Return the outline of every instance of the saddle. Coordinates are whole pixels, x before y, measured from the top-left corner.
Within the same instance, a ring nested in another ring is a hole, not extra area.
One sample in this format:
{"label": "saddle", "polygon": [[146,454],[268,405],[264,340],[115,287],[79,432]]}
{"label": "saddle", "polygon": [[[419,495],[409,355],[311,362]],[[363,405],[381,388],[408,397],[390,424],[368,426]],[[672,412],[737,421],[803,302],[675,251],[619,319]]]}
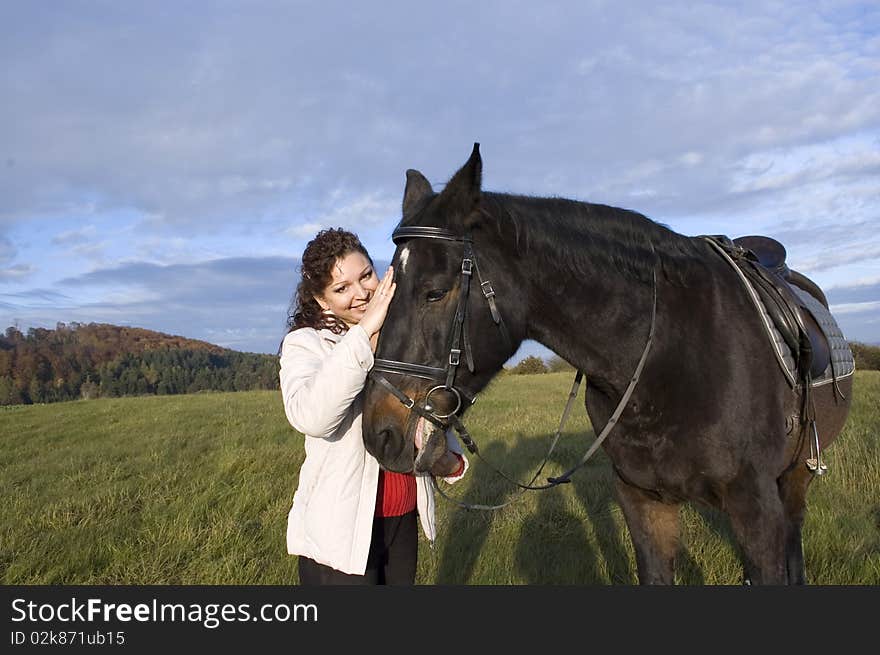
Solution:
{"label": "saddle", "polygon": [[811,380],[821,377],[832,362],[832,347],[820,324],[824,317],[813,315],[819,313],[819,305],[824,309],[823,314],[829,316],[827,299],[820,289],[810,280],[796,271],[790,270],[786,263],[786,251],[783,245],[774,239],[764,236],[744,236],[732,240],[722,234],[704,237],[717,248],[723,251],[736,267],[757,295],[772,323],[788,347],[794,360],[794,370],[798,380],[810,387]]}

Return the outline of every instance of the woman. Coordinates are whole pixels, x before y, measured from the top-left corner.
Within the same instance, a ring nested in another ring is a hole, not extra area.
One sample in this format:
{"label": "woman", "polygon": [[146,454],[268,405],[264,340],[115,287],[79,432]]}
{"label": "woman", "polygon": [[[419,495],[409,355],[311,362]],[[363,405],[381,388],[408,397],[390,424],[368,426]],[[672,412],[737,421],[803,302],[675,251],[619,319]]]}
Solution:
{"label": "woman", "polygon": [[[288,553],[299,555],[300,584],[414,584],[418,544],[418,518],[429,541],[435,538],[433,489],[428,475],[400,474],[381,470],[377,461],[366,452],[361,435],[363,388],[372,365],[377,338],[396,288],[391,266],[380,282],[372,261],[356,235],[341,229],[322,230],[308,243],[302,257],[302,277],[281,349],[280,383],[285,412],[292,426],[305,435],[306,456],[288,519],[287,540]],[[448,449],[430,472],[453,483],[469,466],[455,440],[447,435]]]}

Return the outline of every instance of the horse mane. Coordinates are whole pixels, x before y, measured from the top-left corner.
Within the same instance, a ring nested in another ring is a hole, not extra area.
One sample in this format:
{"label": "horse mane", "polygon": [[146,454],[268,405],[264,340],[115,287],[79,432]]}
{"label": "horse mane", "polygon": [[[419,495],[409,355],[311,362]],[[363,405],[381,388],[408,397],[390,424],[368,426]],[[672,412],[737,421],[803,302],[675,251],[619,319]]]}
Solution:
{"label": "horse mane", "polygon": [[688,281],[702,266],[702,254],[694,240],[631,210],[556,197],[539,197],[483,192],[481,203],[482,214],[492,222],[502,239],[512,237],[515,251],[518,255],[539,254],[567,268],[573,274],[583,276],[597,273],[610,275],[622,274],[650,284],[655,266],[659,262],[662,273],[669,281],[682,286],[689,286]]}

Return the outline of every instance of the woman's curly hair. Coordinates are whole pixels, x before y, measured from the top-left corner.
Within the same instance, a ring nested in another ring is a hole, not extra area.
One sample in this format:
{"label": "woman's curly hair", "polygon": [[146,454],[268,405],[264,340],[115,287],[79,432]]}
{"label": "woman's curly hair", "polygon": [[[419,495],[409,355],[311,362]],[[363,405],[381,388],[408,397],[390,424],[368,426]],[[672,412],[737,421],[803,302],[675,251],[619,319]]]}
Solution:
{"label": "woman's curly hair", "polygon": [[325,313],[313,297],[322,293],[332,280],[332,268],[338,260],[353,252],[361,252],[373,264],[368,252],[355,234],[340,228],[331,228],[320,231],[307,245],[303,253],[300,267],[301,277],[287,319],[287,332],[306,327],[317,329],[328,329],[339,335],[347,331],[347,325],[331,314]]}

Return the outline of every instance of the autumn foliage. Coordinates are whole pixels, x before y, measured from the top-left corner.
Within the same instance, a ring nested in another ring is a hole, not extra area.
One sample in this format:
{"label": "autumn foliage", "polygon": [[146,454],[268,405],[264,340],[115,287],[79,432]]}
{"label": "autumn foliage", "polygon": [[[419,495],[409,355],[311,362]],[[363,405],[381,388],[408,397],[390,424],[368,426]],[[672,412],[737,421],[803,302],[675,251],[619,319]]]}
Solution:
{"label": "autumn foliage", "polygon": [[139,328],[102,324],[58,323],[55,329],[31,328],[25,334],[10,326],[0,338],[0,405],[41,403],[87,398],[155,394],[173,394],[212,390],[230,391],[278,388],[277,358],[270,355],[236,352],[205,342]]}

